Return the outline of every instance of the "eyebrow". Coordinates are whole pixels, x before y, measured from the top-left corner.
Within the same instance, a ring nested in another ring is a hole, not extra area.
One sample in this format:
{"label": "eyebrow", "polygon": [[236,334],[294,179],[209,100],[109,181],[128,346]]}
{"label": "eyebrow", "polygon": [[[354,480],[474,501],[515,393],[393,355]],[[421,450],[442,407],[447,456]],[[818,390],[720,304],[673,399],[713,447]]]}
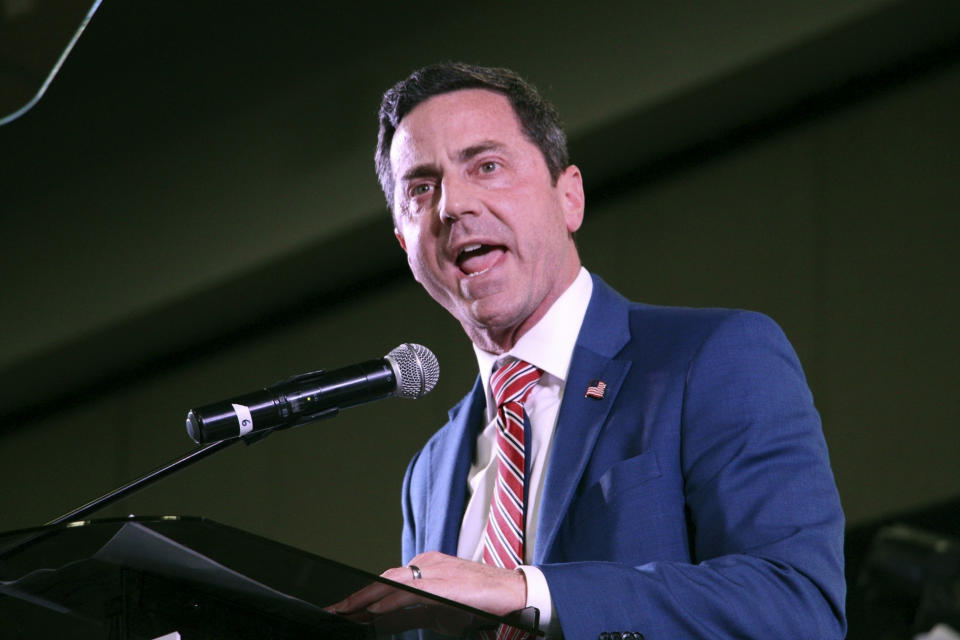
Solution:
{"label": "eyebrow", "polygon": [[434,164],[421,164],[413,167],[404,173],[400,178],[402,182],[407,182],[421,178],[428,177],[433,177],[439,174],[439,171]]}
{"label": "eyebrow", "polygon": [[[491,140],[486,140],[465,148],[456,153],[455,158],[457,162],[466,162],[475,157],[489,151],[497,151],[505,148],[505,144]],[[425,163],[412,167],[401,176],[401,181],[405,182],[426,177],[433,177],[438,175],[440,171],[434,164]]]}
{"label": "eyebrow", "polygon": [[501,143],[491,140],[486,140],[470,146],[462,150],[456,154],[456,159],[462,162],[467,161],[477,156],[489,151],[494,151],[501,150],[506,146]]}

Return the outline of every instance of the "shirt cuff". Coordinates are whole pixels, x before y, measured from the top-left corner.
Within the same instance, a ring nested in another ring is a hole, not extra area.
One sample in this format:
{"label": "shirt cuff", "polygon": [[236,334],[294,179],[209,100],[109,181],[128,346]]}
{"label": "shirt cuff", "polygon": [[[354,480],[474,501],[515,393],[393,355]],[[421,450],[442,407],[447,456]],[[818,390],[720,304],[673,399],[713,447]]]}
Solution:
{"label": "shirt cuff", "polygon": [[539,629],[546,633],[547,638],[557,638],[562,637],[559,622],[553,614],[553,602],[546,579],[541,570],[533,566],[523,565],[516,568],[525,575],[527,593],[526,602],[526,607],[536,607],[539,611]]}

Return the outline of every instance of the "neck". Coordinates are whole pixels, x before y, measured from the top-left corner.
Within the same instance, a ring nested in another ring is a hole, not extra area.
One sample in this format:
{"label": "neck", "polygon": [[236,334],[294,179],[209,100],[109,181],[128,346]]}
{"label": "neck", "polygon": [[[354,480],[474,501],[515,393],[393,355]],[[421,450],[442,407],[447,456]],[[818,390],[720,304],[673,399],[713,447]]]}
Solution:
{"label": "neck", "polygon": [[573,283],[580,271],[580,265],[578,261],[563,285],[546,297],[533,313],[515,325],[507,327],[486,327],[461,323],[465,332],[474,345],[483,350],[498,355],[506,353],[512,349],[521,337],[525,334],[539,322],[559,298]]}
{"label": "neck", "polygon": [[498,331],[486,328],[479,328],[471,326],[463,326],[465,332],[474,345],[485,351],[499,355],[503,354],[509,351],[526,331],[537,322],[529,323],[525,320],[521,325],[506,331]]}

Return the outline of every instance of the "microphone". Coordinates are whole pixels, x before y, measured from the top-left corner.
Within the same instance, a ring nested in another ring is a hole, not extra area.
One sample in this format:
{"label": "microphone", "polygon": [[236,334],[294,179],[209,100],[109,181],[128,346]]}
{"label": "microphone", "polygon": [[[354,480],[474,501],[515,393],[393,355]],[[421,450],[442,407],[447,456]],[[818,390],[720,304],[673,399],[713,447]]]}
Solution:
{"label": "microphone", "polygon": [[331,417],[343,409],[392,396],[414,399],[424,396],[434,388],[439,378],[439,366],[436,356],[427,348],[418,344],[406,343],[398,346],[381,359],[367,361],[332,371],[318,371],[295,376],[264,389],[190,410],[186,419],[187,434],[197,443],[203,444],[275,429],[297,426],[325,417]]}

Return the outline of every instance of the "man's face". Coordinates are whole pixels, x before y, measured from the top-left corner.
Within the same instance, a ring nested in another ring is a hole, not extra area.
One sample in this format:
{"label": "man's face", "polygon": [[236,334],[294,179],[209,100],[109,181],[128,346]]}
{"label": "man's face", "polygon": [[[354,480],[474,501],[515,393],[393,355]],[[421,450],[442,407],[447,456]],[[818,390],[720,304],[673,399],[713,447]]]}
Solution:
{"label": "man's face", "polygon": [[402,119],[392,141],[390,159],[396,180],[393,197],[397,239],[405,250],[413,274],[431,296],[459,320],[470,338],[481,347],[498,353],[509,349],[520,335],[536,323],[576,276],[580,262],[571,234],[582,222],[584,199],[579,169],[570,165],[553,185],[542,152],[521,131],[519,122],[506,96],[477,88],[437,95],[418,105]]}

